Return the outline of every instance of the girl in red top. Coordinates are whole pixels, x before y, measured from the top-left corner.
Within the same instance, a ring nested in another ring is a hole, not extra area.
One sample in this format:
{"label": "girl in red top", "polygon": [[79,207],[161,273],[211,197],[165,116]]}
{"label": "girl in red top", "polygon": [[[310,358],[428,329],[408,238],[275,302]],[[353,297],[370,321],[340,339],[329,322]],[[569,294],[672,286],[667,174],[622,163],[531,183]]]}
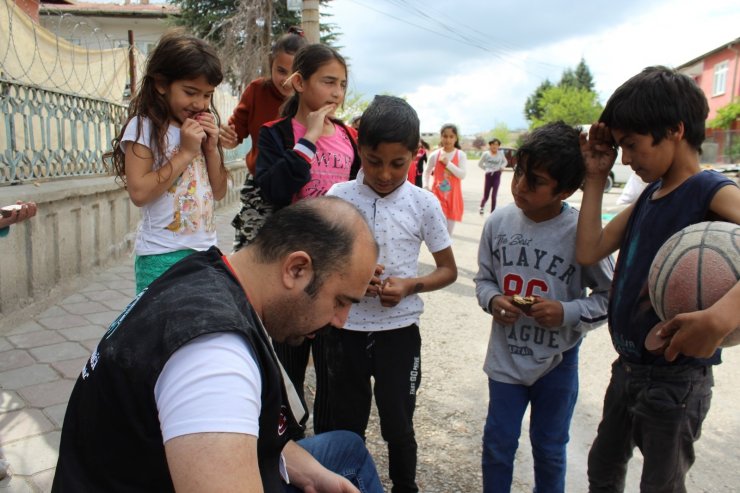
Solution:
{"label": "girl in red top", "polygon": [[257,142],[260,128],[263,124],[278,118],[281,105],[293,94],[292,84],[286,82],[291,73],[294,56],[299,49],[308,44],[301,29],[292,26],[288,32],[279,38],[272,46],[269,58],[271,70],[270,78],[257,78],[250,83],[242,94],[240,101],[228,121],[228,125],[221,125],[220,138],[223,148],[233,149],[248,136],[252,136],[252,145],[246,157],[248,172],[241,194],[242,208],[232,221],[235,230],[234,251],[238,250],[253,240],[254,236],[261,225],[264,217],[271,212],[270,206],[260,199],[259,190],[254,181],[255,168],[258,151]]}

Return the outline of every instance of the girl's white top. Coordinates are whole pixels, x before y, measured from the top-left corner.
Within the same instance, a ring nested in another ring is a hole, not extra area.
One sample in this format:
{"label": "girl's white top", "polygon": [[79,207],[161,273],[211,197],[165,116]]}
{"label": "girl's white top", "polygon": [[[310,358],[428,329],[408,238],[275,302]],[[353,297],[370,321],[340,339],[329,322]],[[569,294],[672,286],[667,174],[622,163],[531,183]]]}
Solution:
{"label": "girl's white top", "polygon": [[[200,152],[188,165],[183,173],[164,194],[141,208],[141,220],[137,231],[135,249],[135,255],[150,255],[166,253],[184,249],[205,250],[217,243],[213,193],[208,176],[205,158]],[[121,147],[125,153],[128,142],[136,142],[158,153],[154,157],[154,170],[162,167],[180,151],[180,128],[170,125],[167,132],[164,155],[154,150],[150,141],[150,120],[144,116],[142,123],[142,134],[136,137],[138,117],[133,117],[127,126],[121,140]]]}

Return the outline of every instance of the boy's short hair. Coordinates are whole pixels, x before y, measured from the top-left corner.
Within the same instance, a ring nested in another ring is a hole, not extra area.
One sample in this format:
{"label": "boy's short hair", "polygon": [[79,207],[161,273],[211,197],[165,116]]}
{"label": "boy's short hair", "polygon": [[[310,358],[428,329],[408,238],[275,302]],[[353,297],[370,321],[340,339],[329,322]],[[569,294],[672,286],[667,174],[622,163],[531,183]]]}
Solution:
{"label": "boy's short hair", "polygon": [[497,138],[493,138],[493,139],[488,141],[489,146],[490,145],[495,144],[497,143],[500,147],[501,144],[501,141]]}
{"label": "boy's short hair", "polygon": [[573,191],[582,185],[585,175],[585,165],[580,148],[579,136],[581,129],[570,126],[561,121],[550,123],[536,129],[526,137],[517,152],[517,167],[524,167],[525,176],[531,188],[535,188],[536,179],[532,170],[546,171],[557,183],[554,192]]}
{"label": "boy's short hair", "polygon": [[650,66],[621,85],[609,99],[600,117],[600,121],[606,124],[609,128],[646,135],[650,134],[653,138],[653,145],[660,143],[670,130],[675,130],[682,121],[684,126],[684,138],[695,149],[700,152],[705,136],[705,123],[709,110],[705,95],[692,78],[664,66]]}
{"label": "boy's short hair", "polygon": [[377,95],[363,113],[358,132],[358,142],[360,146],[367,146],[375,150],[380,143],[400,143],[412,153],[416,152],[419,146],[420,136],[420,122],[416,111],[404,100],[395,96]]}

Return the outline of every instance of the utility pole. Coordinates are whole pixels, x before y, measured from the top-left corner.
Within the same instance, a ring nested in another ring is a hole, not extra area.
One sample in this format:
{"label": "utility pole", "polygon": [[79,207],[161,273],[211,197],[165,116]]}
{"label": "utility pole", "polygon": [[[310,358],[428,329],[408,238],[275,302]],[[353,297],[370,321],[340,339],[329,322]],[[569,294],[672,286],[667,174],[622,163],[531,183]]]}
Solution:
{"label": "utility pole", "polygon": [[320,43],[319,20],[319,0],[303,0],[302,5],[302,25],[306,37],[309,43]]}

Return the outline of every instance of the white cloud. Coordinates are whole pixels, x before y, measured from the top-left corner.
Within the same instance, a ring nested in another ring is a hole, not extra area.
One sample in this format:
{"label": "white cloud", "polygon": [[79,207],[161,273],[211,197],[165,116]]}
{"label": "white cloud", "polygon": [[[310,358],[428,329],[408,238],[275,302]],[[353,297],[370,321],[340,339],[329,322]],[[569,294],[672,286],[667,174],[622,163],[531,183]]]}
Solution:
{"label": "white cloud", "polygon": [[[728,0],[700,3],[690,0],[662,0],[647,2],[624,0],[618,3],[602,1],[576,3],[569,0],[551,0],[547,2],[515,2],[504,4],[474,0],[428,0],[424,2],[400,2],[396,0],[333,0],[327,9],[343,34],[339,41],[341,52],[351,60],[350,77],[352,89],[368,97],[383,92],[404,95],[420,114],[423,131],[437,131],[444,122],[456,122],[465,134],[488,130],[498,122],[504,122],[511,128],[524,127],[523,103],[545,77],[556,83],[565,68],[574,68],[583,56],[594,75],[597,91],[604,102],[617,86],[646,66],[658,64],[679,65],[740,36],[740,1]],[[455,39],[460,34],[483,49]],[[415,8],[421,9],[432,18],[424,18]]]}

